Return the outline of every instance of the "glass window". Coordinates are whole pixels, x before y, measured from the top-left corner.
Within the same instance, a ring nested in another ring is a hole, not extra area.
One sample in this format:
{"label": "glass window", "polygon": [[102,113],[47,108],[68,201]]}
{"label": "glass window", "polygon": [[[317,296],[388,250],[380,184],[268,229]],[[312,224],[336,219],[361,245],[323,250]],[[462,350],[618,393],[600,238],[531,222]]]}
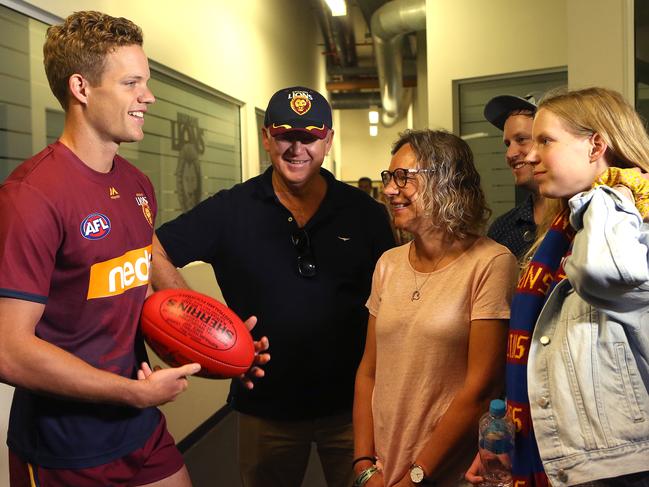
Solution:
{"label": "glass window", "polygon": [[[158,226],[192,207],[200,201],[220,190],[241,182],[241,153],[240,102],[151,60],[151,76],[150,87],[156,97],[156,103],[150,106],[144,127],[145,137],[141,142],[122,145],[118,152],[151,178],[155,188],[159,207],[157,222]],[[42,47],[48,25],[0,5],[0,180],[4,180],[17,165],[57,139],[63,130],[64,112],[50,91],[43,68]]]}
{"label": "glass window", "polygon": [[259,174],[262,174],[271,164],[270,157],[268,153],[263,146],[262,131],[263,126],[264,128],[265,111],[257,108],[255,110],[256,117],[257,131],[258,141],[259,163]]}
{"label": "glass window", "polygon": [[144,127],[145,137],[141,142],[121,145],[119,153],[148,175],[155,185],[159,209],[157,221],[159,225],[174,218],[221,189],[228,188],[241,181],[241,151],[240,108],[238,104],[209,92],[203,88],[194,86],[191,80],[183,80],[181,75],[151,62],[151,78],[149,85],[156,98],[156,103],[149,107]]}
{"label": "glass window", "polygon": [[9,173],[23,160],[31,155],[32,151],[31,135],[32,130],[30,84],[29,43],[29,31],[27,18],[4,7],[0,7],[0,180],[4,180]]}

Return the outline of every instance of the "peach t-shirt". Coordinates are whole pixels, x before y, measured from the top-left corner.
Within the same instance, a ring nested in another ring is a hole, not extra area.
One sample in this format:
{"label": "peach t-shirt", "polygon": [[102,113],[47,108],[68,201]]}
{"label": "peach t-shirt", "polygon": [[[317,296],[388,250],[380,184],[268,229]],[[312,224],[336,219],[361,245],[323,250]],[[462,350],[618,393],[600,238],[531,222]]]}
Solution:
{"label": "peach t-shirt", "polygon": [[[518,270],[515,257],[504,247],[485,237],[481,237],[454,262],[430,274],[415,272],[408,259],[409,244],[388,250],[377,263],[373,278],[372,291],[367,303],[368,310],[376,319],[376,371],[372,405],[376,454],[383,466],[386,487],[392,486],[406,473],[465,380],[467,369],[469,333],[472,320],[509,318],[511,299]],[[415,286],[415,274],[421,297],[418,301],[410,300]],[[470,449],[466,454],[466,464],[457,468],[467,468],[476,451]]]}

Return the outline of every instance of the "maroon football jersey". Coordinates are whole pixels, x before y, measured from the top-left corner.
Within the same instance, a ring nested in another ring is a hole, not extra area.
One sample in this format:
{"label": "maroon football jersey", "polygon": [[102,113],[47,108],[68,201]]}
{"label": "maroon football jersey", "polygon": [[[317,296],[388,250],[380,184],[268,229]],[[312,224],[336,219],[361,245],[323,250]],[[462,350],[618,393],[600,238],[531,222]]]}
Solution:
{"label": "maroon football jersey", "polygon": [[[135,377],[139,361],[145,359],[142,341],[138,333],[139,318],[149,281],[152,239],[156,205],[153,187],[147,177],[121,157],[116,156],[112,170],[107,173],[96,172],[87,166],[62,143],[56,142],[19,166],[0,187],[0,296],[43,303],[46,308],[36,328],[37,336],[64,349],[98,368],[131,378]],[[61,398],[55,400],[17,388],[12,407],[8,441],[10,448],[26,460],[45,466],[67,468],[89,466],[117,458],[140,446],[153,429],[158,417],[157,411],[76,402]]]}

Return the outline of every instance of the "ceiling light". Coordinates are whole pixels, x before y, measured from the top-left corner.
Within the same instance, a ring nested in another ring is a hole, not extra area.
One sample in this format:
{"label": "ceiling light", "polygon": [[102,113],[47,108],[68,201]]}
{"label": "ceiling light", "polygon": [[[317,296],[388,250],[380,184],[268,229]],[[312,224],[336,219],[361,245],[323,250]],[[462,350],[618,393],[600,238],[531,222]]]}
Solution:
{"label": "ceiling light", "polygon": [[343,16],[347,14],[346,4],[345,0],[325,0],[330,9],[333,16]]}
{"label": "ceiling light", "polygon": [[378,126],[376,125],[370,125],[369,128],[369,135],[373,137],[377,136],[378,134]]}
{"label": "ceiling light", "polygon": [[379,112],[375,110],[371,110],[368,112],[369,122],[371,124],[378,124],[379,120]]}

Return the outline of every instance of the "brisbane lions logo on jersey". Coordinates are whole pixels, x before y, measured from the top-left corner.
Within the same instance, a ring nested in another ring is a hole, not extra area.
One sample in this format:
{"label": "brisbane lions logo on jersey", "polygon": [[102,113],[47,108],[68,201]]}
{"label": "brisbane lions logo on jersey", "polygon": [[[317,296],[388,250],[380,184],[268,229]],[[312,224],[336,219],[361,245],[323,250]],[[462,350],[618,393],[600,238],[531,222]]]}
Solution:
{"label": "brisbane lions logo on jersey", "polygon": [[153,228],[153,215],[149,204],[146,195],[142,193],[136,193],[135,199],[137,203],[141,208],[144,216],[149,225]]}
{"label": "brisbane lions logo on jersey", "polygon": [[85,238],[91,240],[97,240],[105,238],[111,232],[111,224],[109,219],[106,215],[99,213],[92,213],[83,220],[80,226],[81,235]]}

